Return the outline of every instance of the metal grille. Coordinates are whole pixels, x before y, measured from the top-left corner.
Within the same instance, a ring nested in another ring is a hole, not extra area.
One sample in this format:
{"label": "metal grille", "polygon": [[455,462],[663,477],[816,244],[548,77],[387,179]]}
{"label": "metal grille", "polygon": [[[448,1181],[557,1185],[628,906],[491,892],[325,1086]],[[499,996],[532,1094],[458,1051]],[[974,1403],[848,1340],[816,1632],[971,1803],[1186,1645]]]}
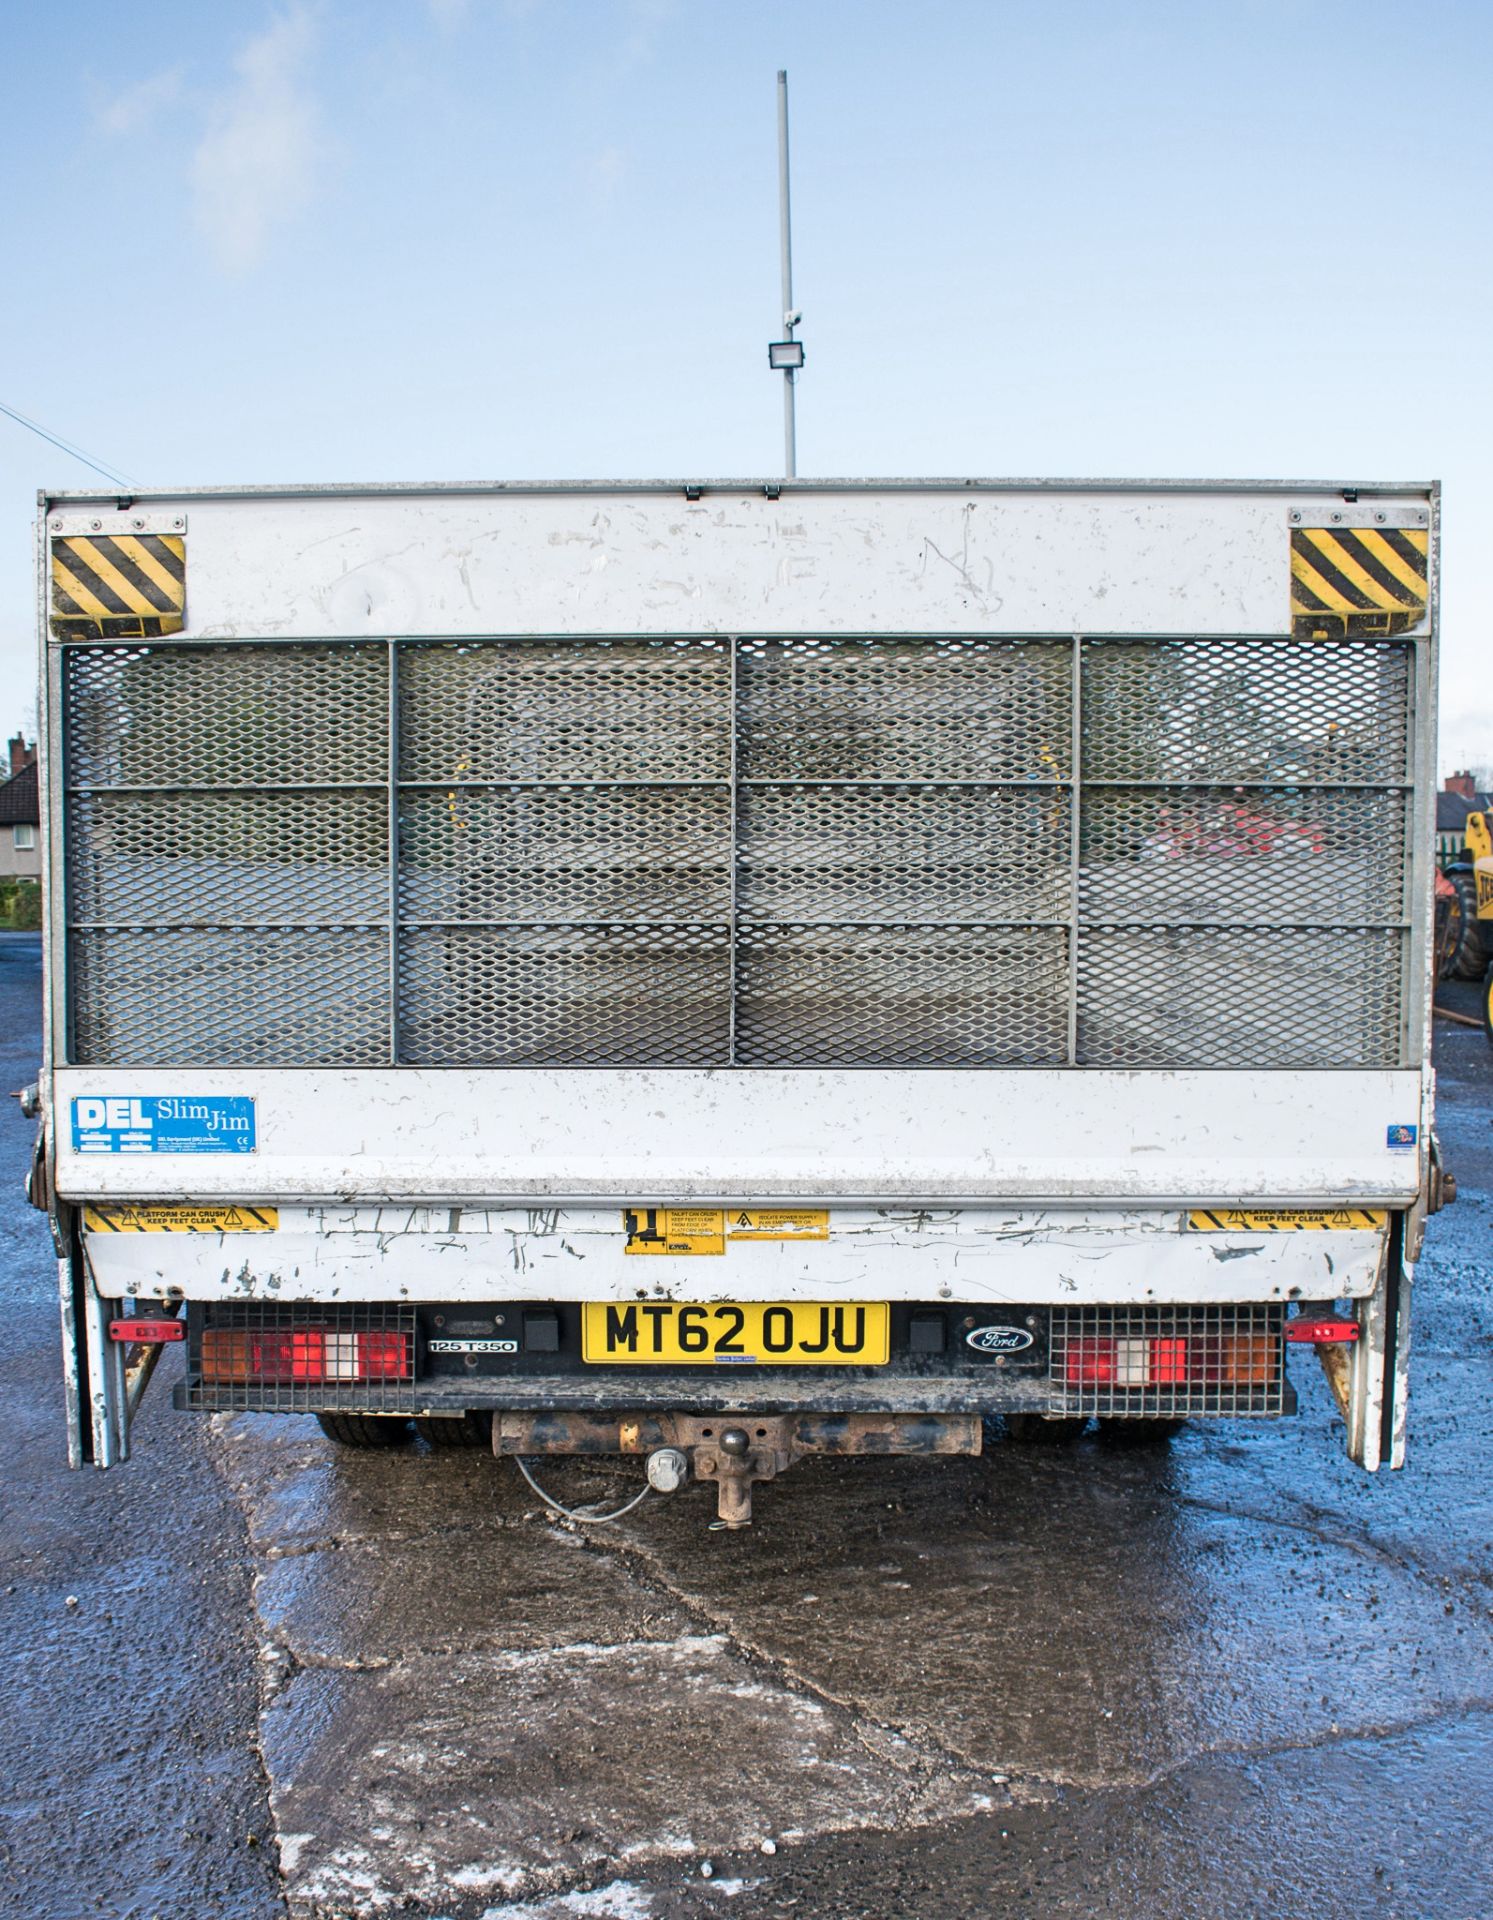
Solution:
{"label": "metal grille", "polygon": [[1135,928],[1084,929],[1080,937],[1078,1057],[1084,1065],[1307,1068],[1388,1064],[1397,1057],[1400,1022],[1400,934],[1356,927],[1266,931],[1237,928]]}
{"label": "metal grille", "polygon": [[65,653],[67,894],[73,1058],[99,1064],[1379,1066],[1402,1057],[1411,653],[1408,643],[855,637],[517,639],[470,642],[73,646]]}
{"label": "metal grille", "polygon": [[1048,1411],[1061,1414],[1158,1419],[1192,1415],[1273,1416],[1284,1411],[1283,1309],[1279,1304],[1254,1303],[1213,1306],[1054,1308],[1051,1319]]}
{"label": "metal grille", "polygon": [[760,926],[742,929],[738,941],[737,1047],[739,1060],[789,1065],[1056,1065],[1066,1058],[1066,933],[1060,929],[917,926],[871,927]]}
{"label": "metal grille", "polygon": [[418,1407],[415,1308],[393,1303],[309,1306],[248,1301],[195,1306],[189,1310],[184,1404],[192,1410],[304,1412],[340,1408],[366,1412],[406,1412]]}

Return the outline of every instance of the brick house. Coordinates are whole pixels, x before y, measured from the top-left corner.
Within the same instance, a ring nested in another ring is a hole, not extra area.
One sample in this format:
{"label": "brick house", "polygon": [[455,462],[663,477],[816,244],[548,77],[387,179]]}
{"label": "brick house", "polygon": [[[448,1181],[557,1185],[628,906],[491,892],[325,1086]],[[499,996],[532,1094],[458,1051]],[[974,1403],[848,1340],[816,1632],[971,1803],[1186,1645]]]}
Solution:
{"label": "brick house", "polygon": [[36,749],[27,745],[19,734],[9,740],[9,775],[0,782],[0,880],[18,876],[37,877],[40,873],[39,832],[39,788]]}

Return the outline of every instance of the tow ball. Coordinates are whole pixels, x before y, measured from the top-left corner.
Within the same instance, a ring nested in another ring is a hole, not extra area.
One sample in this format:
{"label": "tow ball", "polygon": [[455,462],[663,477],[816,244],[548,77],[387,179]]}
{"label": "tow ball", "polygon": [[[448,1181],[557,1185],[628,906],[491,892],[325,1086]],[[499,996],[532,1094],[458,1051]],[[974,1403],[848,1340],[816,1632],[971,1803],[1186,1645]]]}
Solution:
{"label": "tow ball", "polygon": [[661,1494],[678,1491],[690,1477],[716,1483],[718,1529],[738,1530],[751,1525],[754,1485],[772,1480],[805,1455],[972,1455],[981,1452],[981,1421],[973,1414],[827,1413],[784,1415],[695,1416],[673,1413],[605,1415],[569,1412],[501,1413],[493,1422],[493,1449],[499,1456],[631,1454],[645,1456],[648,1485]]}
{"label": "tow ball", "polygon": [[[752,1489],[755,1482],[772,1480],[792,1462],[792,1452],[787,1446],[770,1444],[778,1435],[769,1435],[754,1446],[754,1433],[737,1424],[720,1428],[714,1444],[696,1444],[693,1456],[694,1473],[699,1480],[716,1480],[718,1509],[716,1526],[729,1531],[749,1526],[752,1516]],[[773,1421],[773,1427],[781,1428],[786,1423]]]}

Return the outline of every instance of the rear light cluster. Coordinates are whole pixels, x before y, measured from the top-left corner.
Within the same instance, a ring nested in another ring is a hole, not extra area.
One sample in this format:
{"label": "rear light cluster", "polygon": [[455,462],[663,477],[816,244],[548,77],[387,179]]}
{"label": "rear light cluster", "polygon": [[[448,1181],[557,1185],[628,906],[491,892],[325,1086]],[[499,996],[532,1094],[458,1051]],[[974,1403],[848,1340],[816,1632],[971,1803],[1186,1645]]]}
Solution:
{"label": "rear light cluster", "polygon": [[1105,1384],[1135,1388],[1193,1383],[1262,1384],[1271,1381],[1279,1365],[1279,1337],[1247,1334],[1207,1336],[1082,1336],[1066,1345],[1063,1374],[1068,1385]]}
{"label": "rear light cluster", "polygon": [[319,1304],[266,1302],[208,1302],[190,1311],[186,1376],[178,1403],[202,1410],[307,1411],[343,1407],[369,1411],[403,1412],[414,1404],[417,1357],[415,1311],[406,1303]]}
{"label": "rear light cluster", "polygon": [[412,1338],[398,1330],[341,1331],[323,1328],[260,1331],[237,1328],[207,1328],[201,1336],[200,1371],[204,1383],[273,1382],[358,1382],[413,1379]]}
{"label": "rear light cluster", "polygon": [[1123,1308],[1056,1308],[1051,1317],[1048,1410],[1059,1413],[1148,1418],[1209,1414],[1268,1415],[1285,1411],[1286,1391],[1283,1361],[1283,1308],[1272,1303],[1242,1305]]}

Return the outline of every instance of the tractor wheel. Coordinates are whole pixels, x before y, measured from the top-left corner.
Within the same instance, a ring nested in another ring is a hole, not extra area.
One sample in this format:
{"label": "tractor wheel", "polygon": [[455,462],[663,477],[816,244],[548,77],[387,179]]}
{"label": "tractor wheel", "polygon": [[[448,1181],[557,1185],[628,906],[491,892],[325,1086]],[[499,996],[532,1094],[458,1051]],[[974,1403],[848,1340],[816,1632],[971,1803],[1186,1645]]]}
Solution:
{"label": "tractor wheel", "polygon": [[1485,949],[1482,928],[1477,917],[1477,894],[1475,877],[1470,871],[1460,870],[1447,875],[1457,897],[1448,903],[1450,917],[1445,949],[1450,957],[1446,970],[1448,977],[1479,979],[1490,960]]}
{"label": "tractor wheel", "polygon": [[1482,989],[1482,1004],[1485,1032],[1490,1044],[1493,1044],[1493,963],[1490,964],[1484,979]]}
{"label": "tractor wheel", "polygon": [[491,1414],[469,1411],[455,1416],[420,1416],[415,1421],[416,1430],[434,1449],[490,1448],[492,1437]]}
{"label": "tractor wheel", "polygon": [[324,1434],[337,1445],[355,1448],[388,1447],[398,1445],[409,1439],[411,1431],[409,1419],[403,1417],[338,1411],[317,1413],[316,1418]]}

